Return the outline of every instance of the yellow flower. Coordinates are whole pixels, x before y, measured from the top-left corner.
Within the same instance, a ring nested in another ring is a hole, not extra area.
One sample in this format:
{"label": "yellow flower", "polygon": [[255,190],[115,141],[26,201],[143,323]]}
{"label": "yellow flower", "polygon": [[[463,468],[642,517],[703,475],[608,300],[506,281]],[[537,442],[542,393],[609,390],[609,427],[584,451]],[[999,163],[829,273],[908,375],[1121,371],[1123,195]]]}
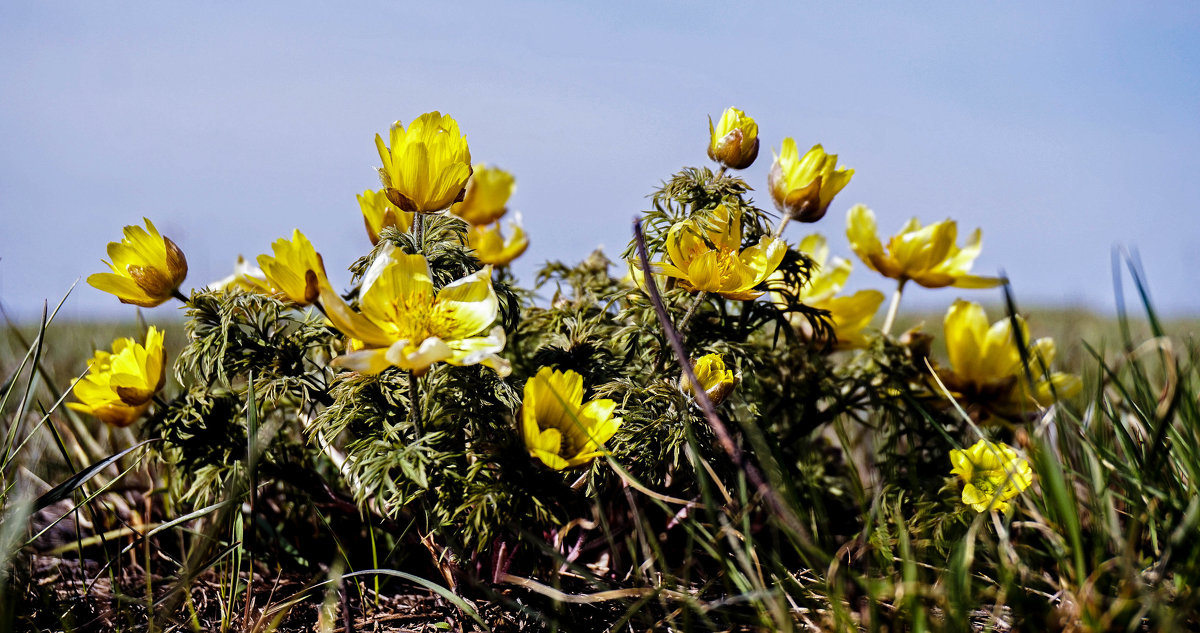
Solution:
{"label": "yellow flower", "polygon": [[97,350],[89,361],[89,373],[74,383],[73,391],[80,403],[66,403],[71,409],[91,414],[114,426],[123,427],[133,423],[149,408],[153,396],[165,383],[165,357],[162,331],[151,325],[144,347],[129,338],[120,338],[113,341],[112,352]]}
{"label": "yellow flower", "polygon": [[334,363],[352,370],[367,373],[377,373],[392,365],[421,376],[437,361],[460,366],[483,364],[505,377],[511,370],[509,363],[497,355],[505,345],[504,329],[497,325],[484,334],[498,316],[499,304],[491,282],[491,267],[486,267],[438,290],[434,288],[428,264],[424,256],[403,254],[388,243],[364,274],[360,294],[360,312],[353,312],[327,283],[321,285],[321,302],[330,321],[346,335],[361,342],[362,348],[335,358]]}
{"label": "yellow flower", "polygon": [[962,495],[963,503],[969,505],[978,512],[993,510],[1007,512],[1010,507],[1008,501],[1014,498],[1031,485],[1033,477],[1030,464],[1010,446],[981,439],[967,450],[951,450],[950,459],[953,467],[951,473],[958,476],[965,483]]}
{"label": "yellow flower", "polygon": [[884,299],[883,293],[876,290],[861,290],[852,295],[832,298],[812,304],[816,308],[829,311],[835,338],[834,349],[853,349],[867,347],[868,341],[863,331],[873,319]]}
{"label": "yellow flower", "polygon": [[725,205],[719,205],[708,219],[690,218],[674,225],[667,234],[666,245],[669,262],[656,262],[654,272],[678,278],[682,287],[692,292],[713,292],[730,299],[749,300],[761,296],[762,292],[753,290],[778,268],[786,252],[786,243],[778,238],[763,235],[758,244],[739,251],[742,240],[740,214],[731,212]]}
{"label": "yellow flower", "polygon": [[390,129],[390,147],[380,135],[376,135],[376,145],[383,164],[380,174],[386,195],[397,208],[411,212],[437,212],[445,209],[460,198],[471,174],[471,159],[466,137],[461,134],[457,123],[452,117],[435,111],[421,115],[406,130],[398,120]]}
{"label": "yellow flower", "polygon": [[144,307],[155,307],[172,297],[186,277],[188,269],[186,260],[183,253],[174,242],[160,234],[149,219],[144,218],[146,229],[135,225],[123,227],[124,239],[120,242],[109,242],[107,249],[111,263],[106,262],[113,272],[92,274],[88,278],[88,283],[98,289],[116,295],[121,302]]}
{"label": "yellow flower", "polygon": [[475,255],[480,262],[498,267],[507,266],[528,248],[529,242],[524,231],[518,223],[509,223],[510,236],[506,239],[502,233],[498,224],[491,226],[471,226],[467,232],[468,245],[475,250]]}
{"label": "yellow flower", "polygon": [[746,115],[742,110],[731,107],[726,109],[715,127],[709,117],[710,141],[707,154],[713,160],[732,169],[743,169],[750,166],[756,158],[759,150],[758,127],[754,119]]}
{"label": "yellow flower", "polygon": [[288,301],[300,306],[306,306],[315,302],[320,293],[319,287],[327,284],[323,261],[310,242],[298,229],[294,229],[291,241],[281,237],[272,244],[273,256],[259,255],[257,261],[272,289]]}
{"label": "yellow flower", "polygon": [[815,222],[823,217],[833,199],[849,182],[854,173],[853,169],[837,167],[837,155],[827,155],[820,144],[814,146],[801,158],[792,138],[785,138],[780,151],[768,175],[768,185],[773,201],[778,209],[795,220],[803,222]]}
{"label": "yellow flower", "polygon": [[583,378],[574,371],[561,372],[544,366],[525,385],[522,416],[523,439],[529,453],[553,469],[560,470],[584,464],[603,454],[601,445],[614,435],[623,420],[612,416],[616,403],[609,399],[598,399],[583,403]]}
{"label": "yellow flower", "polygon": [[206,290],[218,292],[226,292],[232,289],[238,289],[248,292],[264,294],[272,294],[270,285],[261,269],[248,263],[243,256],[239,255],[232,274],[207,286]]}
{"label": "yellow flower", "polygon": [[808,284],[794,291],[800,301],[809,305],[827,300],[835,296],[844,286],[852,269],[852,263],[840,257],[829,258],[829,250],[826,239],[820,234],[811,234],[802,239],[796,249],[810,256],[815,266]]}
{"label": "yellow flower", "polygon": [[640,264],[636,258],[626,259],[627,273],[619,280],[622,285],[634,287],[647,291],[645,273],[640,269]]}
{"label": "yellow flower", "polygon": [[383,191],[368,190],[357,196],[364,218],[367,232],[373,246],[379,242],[379,235],[384,227],[395,227],[402,232],[410,230],[413,220],[413,213],[401,211],[394,206]]}
{"label": "yellow flower", "polygon": [[[714,406],[723,402],[740,381],[740,377],[726,367],[720,354],[710,353],[693,361],[693,370],[701,388],[708,396]],[[681,379],[680,387],[683,391],[694,393],[695,389],[685,374]]]}
{"label": "yellow flower", "polygon": [[[853,295],[841,297],[836,296],[844,286],[852,269],[852,263],[840,257],[829,258],[829,251],[825,238],[819,234],[811,234],[799,242],[798,250],[809,255],[816,267],[807,285],[792,291],[799,301],[809,306],[829,311],[836,341],[834,349],[848,349],[864,347],[868,342],[861,331],[870,324],[885,296],[877,290],[860,290]],[[790,323],[805,336],[811,338],[813,334],[811,322],[803,314],[793,313],[789,315]],[[785,305],[785,299],[777,293],[773,293],[772,298],[777,305]]]}
{"label": "yellow flower", "polygon": [[451,206],[451,213],[474,225],[486,225],[496,221],[506,213],[508,200],[515,191],[515,179],[512,174],[502,169],[481,164],[474,165],[474,170],[467,183],[463,200]]}
{"label": "yellow flower", "polygon": [[925,287],[934,288],[949,286],[964,288],[987,288],[1002,284],[1003,279],[977,276],[968,273],[981,248],[981,231],[976,229],[965,247],[961,249],[956,245],[957,223],[949,219],[922,227],[916,218],[912,218],[898,233],[889,239],[886,252],[878,236],[874,213],[864,205],[856,205],[848,212],[847,233],[852,249],[867,266],[887,277],[903,281],[911,280]]}
{"label": "yellow flower", "polygon": [[[1043,338],[1032,342],[1029,348],[1030,370],[1036,381],[1030,388],[1012,326],[1012,319],[1004,318],[990,325],[981,305],[959,299],[953,304],[945,316],[944,325],[947,352],[951,369],[937,371],[945,386],[977,410],[982,417],[992,414],[1008,417],[1018,416],[1022,410],[1036,404],[1048,405],[1053,403],[1055,393],[1060,397],[1072,397],[1082,388],[1078,376],[1055,372],[1046,377],[1046,370],[1054,360],[1056,349],[1052,338]],[[1028,327],[1022,318],[1016,317],[1023,341],[1030,341]]]}

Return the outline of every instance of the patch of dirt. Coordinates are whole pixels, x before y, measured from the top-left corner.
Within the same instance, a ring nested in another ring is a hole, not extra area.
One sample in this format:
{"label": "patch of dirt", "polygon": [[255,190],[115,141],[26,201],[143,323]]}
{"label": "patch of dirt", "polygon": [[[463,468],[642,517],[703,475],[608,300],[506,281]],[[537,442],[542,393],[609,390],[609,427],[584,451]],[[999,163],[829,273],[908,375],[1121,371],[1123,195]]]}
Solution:
{"label": "patch of dirt", "polygon": [[[156,619],[156,631],[275,631],[282,633],[323,631],[343,632],[402,633],[481,630],[475,622],[438,596],[414,594],[374,594],[371,581],[351,582],[331,591],[314,586],[325,579],[285,572],[269,578],[255,572],[248,597],[245,591],[246,574],[240,575],[237,591],[230,597],[230,577],[221,578],[212,569],[192,581],[185,595],[174,595],[178,579],[151,574],[149,578],[135,561],[104,569],[101,562],[32,555],[16,570],[17,630],[92,632],[119,630],[149,632],[151,619]],[[517,620],[498,605],[478,605],[488,625],[498,632],[543,629],[536,620]],[[150,607],[148,596],[154,596]]]}

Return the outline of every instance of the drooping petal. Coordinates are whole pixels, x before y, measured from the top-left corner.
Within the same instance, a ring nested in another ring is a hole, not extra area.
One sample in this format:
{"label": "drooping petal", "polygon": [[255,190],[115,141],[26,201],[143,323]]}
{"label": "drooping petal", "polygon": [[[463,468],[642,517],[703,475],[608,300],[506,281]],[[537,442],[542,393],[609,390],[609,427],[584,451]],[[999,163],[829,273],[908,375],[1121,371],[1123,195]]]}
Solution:
{"label": "drooping petal", "polygon": [[439,291],[433,303],[430,325],[431,332],[446,339],[464,338],[478,334],[492,324],[498,315],[499,305],[491,280],[491,267],[486,265],[483,269],[449,284]]}
{"label": "drooping petal", "polygon": [[982,307],[975,303],[964,301],[960,299],[953,304],[944,319],[944,329],[947,353],[951,367],[958,374],[973,380],[980,375],[979,364],[981,360],[982,347],[989,327],[986,315]]}
{"label": "drooping petal", "polygon": [[542,431],[537,432],[527,439],[527,446],[531,453],[548,466],[556,470],[563,470],[573,465],[558,454],[562,443],[561,434],[557,428],[549,428]]}
{"label": "drooping petal", "polygon": [[110,273],[94,273],[87,278],[88,284],[100,290],[117,296],[121,302],[142,307],[155,307],[166,301],[167,298],[151,297],[145,293],[131,277]]}
{"label": "drooping petal", "polygon": [[463,200],[451,206],[451,213],[476,226],[491,224],[503,216],[507,212],[506,204],[515,191],[515,179],[512,174],[502,169],[480,163],[475,166],[468,182]]}
{"label": "drooping petal", "polygon": [[848,349],[864,347],[867,342],[861,331],[871,322],[884,300],[884,294],[876,290],[861,290],[850,296],[836,297],[817,303],[812,306],[829,311],[833,325],[837,349]]}
{"label": "drooping petal", "polygon": [[1058,400],[1073,398],[1082,390],[1082,381],[1079,376],[1058,372],[1053,372],[1048,379],[1043,378],[1037,381],[1032,396],[1037,403],[1043,406],[1050,406]]}
{"label": "drooping petal", "polygon": [[502,327],[498,326],[492,328],[488,336],[467,338],[447,341],[453,355],[445,360],[449,363],[460,366],[479,364],[492,368],[502,377],[508,376],[511,372],[511,363],[499,356],[506,343],[506,338]]}
{"label": "drooping petal", "polygon": [[828,258],[829,250],[825,237],[817,232],[806,236],[798,243],[797,250],[806,254],[812,259],[814,264],[819,268],[823,268]]}
{"label": "drooping petal", "polygon": [[376,348],[349,352],[333,359],[332,364],[349,370],[366,374],[376,374],[393,365],[386,358],[388,348]]}
{"label": "drooping petal", "polygon": [[320,291],[321,306],[334,327],[349,337],[360,340],[369,347],[385,347],[390,346],[393,340],[386,332],[370,320],[361,314],[352,310],[336,292],[327,284],[322,284]]}
{"label": "drooping petal", "polygon": [[449,359],[453,356],[453,351],[442,339],[435,337],[428,337],[417,345],[405,338],[392,344],[385,352],[385,357],[388,362],[400,368],[412,371],[418,375],[424,374],[432,364]]}
{"label": "drooping petal", "polygon": [[768,236],[762,236],[758,244],[748,247],[739,254],[737,260],[745,266],[751,273],[748,280],[744,282],[736,290],[742,290],[761,284],[780,266],[787,250],[787,243],[783,240]]}
{"label": "drooping petal", "polygon": [[849,210],[847,217],[847,235],[851,248],[868,267],[881,272],[874,258],[882,257],[884,253],[883,246],[878,235],[874,213],[864,205],[856,205]]}
{"label": "drooping petal", "polygon": [[[987,330],[981,347],[978,368],[980,379],[993,379],[1016,375],[1022,371],[1021,355],[1013,332],[1012,319],[1004,318],[991,325]],[[1021,340],[1028,341],[1028,327],[1021,318],[1017,316],[1016,321],[1022,333]]]}

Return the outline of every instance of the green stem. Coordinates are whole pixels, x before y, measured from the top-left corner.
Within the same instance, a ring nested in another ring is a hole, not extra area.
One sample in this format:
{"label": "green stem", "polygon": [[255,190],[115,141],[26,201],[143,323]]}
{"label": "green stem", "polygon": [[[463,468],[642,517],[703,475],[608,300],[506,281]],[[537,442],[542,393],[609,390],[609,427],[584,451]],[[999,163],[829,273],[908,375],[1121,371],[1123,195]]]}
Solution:
{"label": "green stem", "polygon": [[699,291],[677,326],[677,330],[682,338],[686,335],[688,325],[696,312],[698,308],[705,298],[707,293],[704,291]]}
{"label": "green stem", "polygon": [[172,297],[181,301],[186,305],[190,304],[190,299],[179,291],[178,289],[173,289],[171,295]]}
{"label": "green stem", "polygon": [[413,426],[418,436],[423,435],[419,395],[418,378],[414,373],[410,371],[409,376],[409,397],[410,401],[409,412],[409,421]]}
{"label": "green stem", "polygon": [[[692,318],[700,305],[706,296],[706,292],[700,291],[695,297],[682,318],[678,322],[676,326],[676,330],[682,341],[686,336],[686,329]],[[655,373],[661,372],[665,367],[669,352],[668,348],[664,348],[660,350],[655,361]],[[646,281],[650,281],[649,276]]]}
{"label": "green stem", "polygon": [[908,279],[902,277],[899,281],[896,290],[893,295],[885,321],[882,327],[881,331],[884,336],[888,335],[896,317],[901,299],[904,287]]}
{"label": "green stem", "polygon": [[779,238],[787,225],[791,219],[791,215],[785,212],[782,217],[779,225],[774,233],[774,238]]}
{"label": "green stem", "polygon": [[414,216],[412,226],[415,244],[415,248],[418,253],[423,252],[423,235],[424,229],[423,225],[424,214],[419,212],[413,214]]}

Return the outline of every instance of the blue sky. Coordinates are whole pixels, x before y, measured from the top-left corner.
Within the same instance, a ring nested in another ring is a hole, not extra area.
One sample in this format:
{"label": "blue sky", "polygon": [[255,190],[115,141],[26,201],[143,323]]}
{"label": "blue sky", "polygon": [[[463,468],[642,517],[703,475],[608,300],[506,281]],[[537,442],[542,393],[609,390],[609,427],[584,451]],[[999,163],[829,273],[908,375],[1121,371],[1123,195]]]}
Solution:
{"label": "blue sky", "polygon": [[[191,271],[186,288],[225,276],[239,252],[251,258],[297,226],[317,244],[336,284],[349,281],[344,268],[368,247],[354,194],[378,186],[373,134],[435,108],[458,118],[476,160],[501,165],[519,179],[511,206],[522,213],[533,244],[515,270],[526,281],[545,259],[578,260],[600,245],[615,256],[629,239],[631,221],[657,183],[684,165],[706,164],[707,118],[734,104],[758,119],[764,145],[758,163],[743,173],[763,205],[771,149],[791,135],[802,148],[820,141],[857,174],[815,229],[828,235],[834,252],[850,256],[844,237],[844,212],[858,201],[872,206],[885,233],[911,217],[959,220],[961,233],[982,226],[985,247],[975,269],[982,274],[1007,271],[1023,304],[1070,304],[1112,310],[1110,255],[1114,243],[1139,248],[1157,306],[1170,313],[1200,313],[1196,266],[1200,258],[1200,177],[1200,5],[1193,3],[914,3],[462,3],[182,3],[6,2],[0,6],[0,297],[9,312],[29,316],[60,296],[75,279],[103,269],[105,243],[119,238],[121,226],[149,217],[186,251]],[[133,309],[81,283],[65,309],[72,316],[132,317]],[[906,306],[946,306],[957,296],[994,301],[998,294],[952,290],[914,291]],[[853,287],[891,287],[860,264],[851,277]],[[797,242],[809,227],[791,226],[785,236]]]}

